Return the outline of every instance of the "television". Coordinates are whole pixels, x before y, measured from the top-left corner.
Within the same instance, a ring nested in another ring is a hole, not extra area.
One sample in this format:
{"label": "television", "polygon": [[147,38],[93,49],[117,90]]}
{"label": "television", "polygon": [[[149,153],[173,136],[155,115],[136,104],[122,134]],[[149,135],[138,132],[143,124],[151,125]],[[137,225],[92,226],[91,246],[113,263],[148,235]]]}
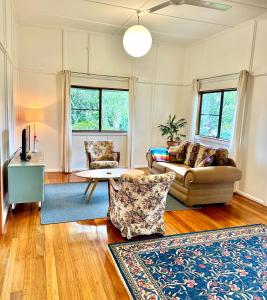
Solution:
{"label": "television", "polygon": [[21,160],[25,160],[26,161],[30,159],[30,154],[29,156],[30,148],[30,126],[26,126],[22,131],[22,144],[21,148],[22,150],[20,156],[21,156]]}

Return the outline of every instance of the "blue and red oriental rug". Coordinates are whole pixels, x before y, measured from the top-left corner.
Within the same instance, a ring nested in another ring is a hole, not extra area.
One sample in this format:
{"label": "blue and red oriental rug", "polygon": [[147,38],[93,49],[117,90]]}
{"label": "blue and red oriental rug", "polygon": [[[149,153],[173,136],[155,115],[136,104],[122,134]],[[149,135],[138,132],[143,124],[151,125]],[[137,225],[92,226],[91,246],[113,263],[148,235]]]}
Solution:
{"label": "blue and red oriental rug", "polygon": [[117,267],[132,298],[137,299],[155,300],[160,299],[176,300],[183,299],[199,299],[222,300],[230,299],[247,300],[267,300],[267,225],[251,225],[217,230],[167,236],[161,238],[146,240],[121,243],[110,244],[109,249]]}

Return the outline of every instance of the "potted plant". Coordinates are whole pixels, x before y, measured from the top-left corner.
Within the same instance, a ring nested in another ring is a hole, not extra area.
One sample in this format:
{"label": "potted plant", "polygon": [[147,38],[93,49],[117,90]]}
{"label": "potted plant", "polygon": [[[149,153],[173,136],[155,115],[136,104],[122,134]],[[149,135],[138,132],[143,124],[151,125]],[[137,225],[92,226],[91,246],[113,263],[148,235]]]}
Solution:
{"label": "potted plant", "polygon": [[173,118],[170,114],[169,117],[165,125],[163,124],[158,125],[159,130],[160,129],[162,137],[163,136],[167,136],[167,143],[168,147],[172,146],[176,146],[181,139],[182,137],[186,137],[186,135],[180,133],[180,130],[185,127],[185,126],[187,123],[185,119],[183,118],[182,118],[178,120],[176,115],[173,116]]}

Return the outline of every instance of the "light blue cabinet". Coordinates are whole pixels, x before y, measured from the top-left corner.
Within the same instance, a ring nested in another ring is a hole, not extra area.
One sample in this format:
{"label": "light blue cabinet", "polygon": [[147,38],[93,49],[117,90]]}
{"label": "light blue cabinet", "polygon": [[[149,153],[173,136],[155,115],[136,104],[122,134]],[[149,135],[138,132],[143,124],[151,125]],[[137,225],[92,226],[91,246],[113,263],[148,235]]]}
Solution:
{"label": "light blue cabinet", "polygon": [[8,166],[8,180],[9,202],[13,208],[16,203],[39,202],[39,206],[44,200],[44,169],[45,169],[43,153],[32,153],[32,158],[28,161],[22,161],[18,155],[13,158],[10,162]]}

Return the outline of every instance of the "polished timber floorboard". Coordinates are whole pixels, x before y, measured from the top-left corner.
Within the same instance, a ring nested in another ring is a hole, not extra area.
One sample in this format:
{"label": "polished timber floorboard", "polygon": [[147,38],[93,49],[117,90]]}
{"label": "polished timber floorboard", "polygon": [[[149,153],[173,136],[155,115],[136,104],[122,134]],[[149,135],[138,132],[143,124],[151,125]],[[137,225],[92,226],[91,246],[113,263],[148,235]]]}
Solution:
{"label": "polished timber floorboard", "polygon": [[[60,224],[40,225],[40,212],[37,205],[33,204],[17,205],[15,210],[9,217],[5,231],[1,238],[0,245],[0,273],[1,299],[30,299],[34,300],[41,299],[102,299],[128,299],[127,293],[112,263],[107,251],[107,243],[119,242],[124,240],[116,229],[105,219]],[[233,226],[260,223],[267,223],[267,208],[236,195],[230,205],[212,205],[201,209],[172,212],[165,212],[166,234],[173,234],[215,229]],[[46,183],[56,183],[80,181],[75,175],[65,175],[61,173],[46,174]]]}

